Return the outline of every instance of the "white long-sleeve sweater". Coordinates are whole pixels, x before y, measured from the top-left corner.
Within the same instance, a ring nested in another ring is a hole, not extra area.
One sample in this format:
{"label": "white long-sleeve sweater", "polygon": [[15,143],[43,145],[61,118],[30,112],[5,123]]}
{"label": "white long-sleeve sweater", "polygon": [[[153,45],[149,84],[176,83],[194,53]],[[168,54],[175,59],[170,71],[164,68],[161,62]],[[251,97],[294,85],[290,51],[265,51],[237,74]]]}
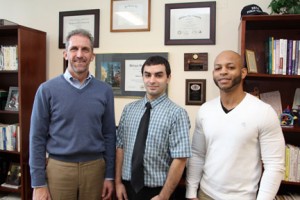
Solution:
{"label": "white long-sleeve sweater", "polygon": [[[266,104],[248,93],[240,104],[227,114],[223,111],[219,97],[202,105],[198,112],[196,120],[196,125],[193,137],[192,148],[192,156],[188,161],[186,198],[195,198],[197,195],[197,190],[200,184],[201,189],[208,195],[217,200],[273,200],[277,192],[284,173],[284,167],[285,145],[283,135],[277,115],[271,106]],[[261,178],[259,189],[258,184]]]}

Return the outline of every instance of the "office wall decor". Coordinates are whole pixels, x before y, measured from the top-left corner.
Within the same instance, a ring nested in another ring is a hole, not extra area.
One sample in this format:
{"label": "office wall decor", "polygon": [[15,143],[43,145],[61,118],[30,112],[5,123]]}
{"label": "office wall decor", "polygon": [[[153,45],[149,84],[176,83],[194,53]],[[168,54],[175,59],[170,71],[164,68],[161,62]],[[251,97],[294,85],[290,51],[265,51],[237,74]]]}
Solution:
{"label": "office wall decor", "polygon": [[111,0],[111,8],[110,27],[110,31],[113,32],[129,32],[146,31],[150,31],[151,13],[151,0]]}
{"label": "office wall decor", "polygon": [[141,68],[146,59],[151,56],[158,55],[168,59],[168,53],[164,52],[160,52],[158,53],[128,53],[106,54],[96,54],[96,68],[95,77],[100,80],[104,81],[111,85],[113,89],[115,97],[143,97],[145,94],[145,90],[143,81],[142,77]]}
{"label": "office wall decor", "polygon": [[165,45],[204,45],[215,44],[216,20],[216,1],[206,2],[185,3],[165,4]]}
{"label": "office wall decor", "polygon": [[71,11],[67,11],[59,12],[59,48],[63,49],[64,47],[65,49],[65,39],[68,33],[73,30],[80,28],[88,30],[92,35],[94,38],[94,47],[99,47],[99,32],[100,14],[100,10],[98,9],[95,9],[91,10],[85,10]]}
{"label": "office wall decor", "polygon": [[185,104],[188,105],[202,105],[206,100],[206,79],[186,79],[186,100]]}

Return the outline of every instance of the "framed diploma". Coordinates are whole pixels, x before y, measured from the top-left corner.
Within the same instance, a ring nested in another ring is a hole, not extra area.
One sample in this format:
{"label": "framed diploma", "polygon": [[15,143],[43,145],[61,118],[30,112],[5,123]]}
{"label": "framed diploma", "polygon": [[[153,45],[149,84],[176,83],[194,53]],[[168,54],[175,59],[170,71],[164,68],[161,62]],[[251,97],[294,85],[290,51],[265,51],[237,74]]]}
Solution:
{"label": "framed diploma", "polygon": [[96,54],[96,66],[95,77],[100,80],[104,81],[112,86],[115,97],[143,97],[145,94],[145,89],[142,76],[141,70],[142,66],[148,57],[156,55],[159,55],[167,59],[168,59],[168,53],[162,52],[164,53],[129,53],[107,54]]}
{"label": "framed diploma", "polygon": [[65,40],[68,33],[76,29],[85,29],[91,33],[94,38],[94,47],[99,47],[99,30],[100,10],[98,9],[94,9],[92,10],[87,10],[71,11],[59,12],[59,48],[63,49],[64,47],[65,49]]}
{"label": "framed diploma", "polygon": [[150,26],[151,4],[151,0],[111,0],[111,8],[110,27],[110,31],[113,32],[129,32],[146,31],[150,31]]}
{"label": "framed diploma", "polygon": [[251,50],[246,50],[246,58],[247,68],[249,73],[255,73],[259,72],[257,70],[257,66],[255,52]]}
{"label": "framed diploma", "polygon": [[206,100],[206,80],[204,79],[186,79],[186,105],[202,105]]}
{"label": "framed diploma", "polygon": [[215,44],[216,17],[216,1],[212,2],[203,2],[187,3],[165,4],[165,45],[204,45]]}

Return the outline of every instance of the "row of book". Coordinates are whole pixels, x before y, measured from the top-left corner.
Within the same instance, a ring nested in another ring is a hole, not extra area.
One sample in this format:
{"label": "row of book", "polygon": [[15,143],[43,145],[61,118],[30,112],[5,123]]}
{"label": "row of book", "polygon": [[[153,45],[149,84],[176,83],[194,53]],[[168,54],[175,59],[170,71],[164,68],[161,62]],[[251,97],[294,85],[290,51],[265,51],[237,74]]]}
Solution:
{"label": "row of book", "polygon": [[18,70],[18,61],[17,46],[1,46],[0,53],[0,70]]}
{"label": "row of book", "polygon": [[300,195],[298,194],[288,194],[284,195],[277,195],[274,200],[300,200]]}
{"label": "row of book", "polygon": [[300,182],[300,148],[296,146],[290,144],[286,144],[285,151],[285,174],[284,179],[285,181],[296,182]]}
{"label": "row of book", "polygon": [[269,74],[293,75],[300,75],[300,46],[299,44],[300,40],[285,39],[281,38],[280,39],[276,39],[273,37],[269,37],[267,41],[266,42],[266,47],[265,51],[266,57],[266,73]]}
{"label": "row of book", "polygon": [[13,151],[21,152],[20,151],[20,131],[19,124],[0,124],[0,150]]}

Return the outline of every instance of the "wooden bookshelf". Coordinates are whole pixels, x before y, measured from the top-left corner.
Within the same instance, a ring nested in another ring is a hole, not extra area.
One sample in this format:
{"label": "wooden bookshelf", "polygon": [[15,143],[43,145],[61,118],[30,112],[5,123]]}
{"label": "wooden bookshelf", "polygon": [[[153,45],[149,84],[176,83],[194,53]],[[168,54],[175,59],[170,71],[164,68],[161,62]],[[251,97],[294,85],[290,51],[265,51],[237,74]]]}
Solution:
{"label": "wooden bookshelf", "polygon": [[[300,40],[300,15],[262,15],[258,16],[246,16],[242,17],[239,27],[239,51],[242,57],[245,58],[245,49],[253,50],[256,54],[256,58],[258,73],[252,73],[247,75],[244,87],[247,92],[252,92],[256,86],[260,93],[275,91],[279,91],[281,95],[282,109],[284,109],[288,106],[292,107],[294,97],[296,88],[300,88],[300,75],[275,75],[265,74],[266,70],[265,41],[272,36],[277,39],[282,38],[297,40]],[[286,143],[295,145],[299,147],[300,145],[300,127],[297,125],[291,128],[283,128],[283,131]],[[294,182],[283,181],[280,188],[279,193],[282,194],[290,192],[300,192],[300,183]],[[244,67],[246,62],[244,58]]]}
{"label": "wooden bookshelf", "polygon": [[0,110],[0,123],[7,124],[19,123],[20,129],[20,152],[15,152],[0,150],[0,158],[5,159],[9,162],[13,162],[20,163],[21,169],[21,187],[18,189],[12,189],[0,187],[0,193],[4,193],[11,192],[20,194],[23,200],[32,199],[32,193],[30,181],[29,164],[28,165],[29,153],[29,135],[31,111],[35,94],[39,85],[46,80],[46,34],[45,32],[19,25],[10,25],[6,26],[0,26],[0,45],[9,46],[17,45],[18,66],[18,70],[10,71],[0,71],[0,88],[8,91],[10,86],[18,87],[19,91],[19,111],[10,111]]}

